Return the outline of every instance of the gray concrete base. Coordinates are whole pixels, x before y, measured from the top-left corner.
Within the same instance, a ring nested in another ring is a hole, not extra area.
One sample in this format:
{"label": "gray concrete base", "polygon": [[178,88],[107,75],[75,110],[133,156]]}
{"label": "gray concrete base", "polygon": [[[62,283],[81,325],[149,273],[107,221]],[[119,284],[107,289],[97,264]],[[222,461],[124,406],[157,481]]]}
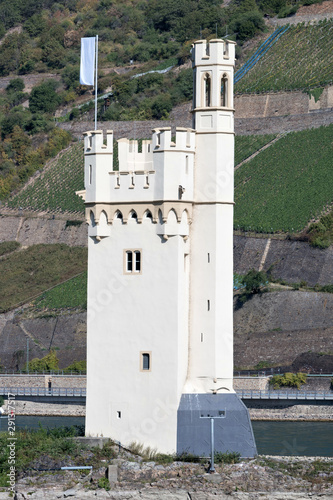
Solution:
{"label": "gray concrete base", "polygon": [[202,418],[202,416],[222,416],[225,411],[225,418],[214,418],[214,447],[215,451],[226,452],[239,452],[243,458],[256,456],[257,451],[248,410],[243,403],[235,393],[232,394],[183,394],[179,405],[177,419],[177,454],[186,452],[201,456],[210,456],[211,450],[211,418]]}

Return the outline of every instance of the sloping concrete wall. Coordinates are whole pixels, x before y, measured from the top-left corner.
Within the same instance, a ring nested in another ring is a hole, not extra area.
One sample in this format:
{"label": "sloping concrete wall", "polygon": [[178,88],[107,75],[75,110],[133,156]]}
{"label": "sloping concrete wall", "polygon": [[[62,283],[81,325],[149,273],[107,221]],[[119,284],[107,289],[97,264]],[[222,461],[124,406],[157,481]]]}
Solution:
{"label": "sloping concrete wall", "polygon": [[271,239],[266,258],[263,260],[265,250],[269,240],[267,239],[245,237],[234,235],[234,271],[240,274],[244,274],[253,268],[259,271],[260,263],[263,261],[263,270],[266,271],[270,269],[273,277],[285,280],[290,283],[298,283],[302,280],[312,287],[316,284],[324,285],[333,283],[333,246],[323,250],[311,247],[307,242],[281,240]]}

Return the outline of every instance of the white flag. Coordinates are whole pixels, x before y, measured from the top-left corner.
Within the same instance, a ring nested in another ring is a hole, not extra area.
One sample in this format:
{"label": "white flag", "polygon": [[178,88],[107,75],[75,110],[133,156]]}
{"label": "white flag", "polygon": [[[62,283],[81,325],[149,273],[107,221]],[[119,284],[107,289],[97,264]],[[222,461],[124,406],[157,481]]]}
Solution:
{"label": "white flag", "polygon": [[85,85],[94,85],[95,56],[95,49],[96,37],[89,37],[87,38],[81,38],[81,50],[80,73],[80,84]]}

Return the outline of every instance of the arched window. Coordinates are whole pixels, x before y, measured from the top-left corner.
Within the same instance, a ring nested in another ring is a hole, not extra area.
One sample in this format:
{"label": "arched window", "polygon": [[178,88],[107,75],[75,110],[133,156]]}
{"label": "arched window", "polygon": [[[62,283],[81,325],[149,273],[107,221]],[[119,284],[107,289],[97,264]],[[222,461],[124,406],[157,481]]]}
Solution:
{"label": "arched window", "polygon": [[211,79],[209,75],[210,74],[206,74],[204,78],[204,107],[210,107],[211,105]]}
{"label": "arched window", "polygon": [[228,106],[228,101],[227,97],[228,89],[228,82],[227,75],[228,74],[224,73],[221,79],[221,106],[226,107]]}

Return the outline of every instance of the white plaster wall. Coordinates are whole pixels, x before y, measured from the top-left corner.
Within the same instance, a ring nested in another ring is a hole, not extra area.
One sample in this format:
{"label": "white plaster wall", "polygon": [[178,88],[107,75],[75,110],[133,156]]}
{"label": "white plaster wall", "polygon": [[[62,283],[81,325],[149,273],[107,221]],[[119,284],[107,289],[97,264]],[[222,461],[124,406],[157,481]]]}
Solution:
{"label": "white plaster wall", "polygon": [[221,387],[226,387],[232,391],[233,363],[233,305],[232,300],[233,280],[232,229],[233,205],[197,205],[194,209],[193,223],[191,227],[191,246],[196,249],[191,256],[191,283],[190,292],[191,296],[190,309],[190,347],[189,376],[184,392],[210,392]]}
{"label": "white plaster wall", "polygon": [[195,191],[194,198],[196,202],[222,202],[233,203],[234,197],[234,134],[224,133],[208,133],[206,134],[198,134],[196,139],[197,143],[195,172]]}
{"label": "white plaster wall", "polygon": [[[165,241],[156,234],[156,225],[147,220],[140,224],[130,220],[127,225],[115,222],[110,236],[97,243],[89,238],[88,289],[88,320],[87,357],[88,361],[86,435],[111,437],[127,445],[134,440],[157,448],[163,452],[174,452],[176,448],[176,421],[178,404],[186,376],[188,347],[188,331],[185,311],[187,307],[186,276],[184,269],[184,255],[186,244],[181,236],[174,236]],[[123,249],[142,249],[142,275],[123,275]],[[140,351],[151,352],[152,371],[140,372]],[[121,418],[116,417],[120,410]]]}

